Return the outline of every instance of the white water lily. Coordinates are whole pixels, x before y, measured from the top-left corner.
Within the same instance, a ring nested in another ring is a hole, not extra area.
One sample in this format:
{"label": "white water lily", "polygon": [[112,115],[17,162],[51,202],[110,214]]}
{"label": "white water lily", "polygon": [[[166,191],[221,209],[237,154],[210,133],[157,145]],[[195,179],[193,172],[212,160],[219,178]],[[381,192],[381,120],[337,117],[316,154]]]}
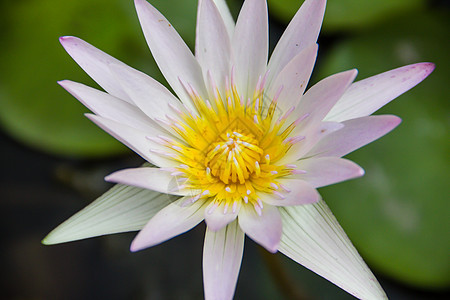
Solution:
{"label": "white water lily", "polygon": [[316,188],[361,176],[365,173],[358,165],[341,157],[377,139],[395,128],[401,122],[398,117],[390,115],[370,116],[373,112],[420,82],[432,72],[434,64],[421,63],[400,68],[354,83],[357,72],[352,70],[333,75],[321,81],[305,92],[317,55],[317,42],[325,7],[325,0],[306,0],[289,25],[268,61],[268,24],[266,0],[246,0],[235,25],[224,0],[199,0],[195,56],[189,49],[168,21],[145,0],[135,0],[136,8],[148,45],[159,67],[175,94],[148,76],[125,65],[76,37],[61,37],[61,43],[72,57],[106,92],[101,91],[67,80],[60,82],[63,87],[95,113],[87,115],[92,121],[143,157],[149,164],[139,168],[122,170],[107,176],[107,180],[119,184],[54,230],[44,240],[44,244],[53,244],[113,233],[141,230],[131,244],[132,252],[156,245],[189,230],[204,220],[207,225],[203,257],[205,299],[232,299],[242,259],[245,234],[271,252],[279,251],[332,282],[356,297],[366,299],[383,299],[386,295],[318,193]]}

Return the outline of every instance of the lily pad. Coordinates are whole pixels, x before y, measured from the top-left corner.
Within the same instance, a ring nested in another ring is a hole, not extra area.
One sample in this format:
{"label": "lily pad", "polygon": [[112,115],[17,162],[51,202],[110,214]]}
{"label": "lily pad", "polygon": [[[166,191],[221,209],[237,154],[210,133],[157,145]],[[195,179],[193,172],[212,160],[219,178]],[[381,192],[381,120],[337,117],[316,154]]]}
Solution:
{"label": "lily pad", "polygon": [[[328,0],[323,27],[325,31],[347,30],[358,30],[362,27],[376,23],[398,13],[409,12],[424,6],[425,0],[379,0],[375,1],[371,0]],[[288,22],[293,16],[303,2],[296,0],[269,0],[269,11],[285,22]]]}
{"label": "lily pad", "polygon": [[[58,37],[64,35],[75,35],[132,66],[162,80],[162,76],[156,66],[146,45],[132,1],[109,0],[87,1],[30,0],[1,3],[0,22],[2,26],[0,61],[0,124],[12,137],[28,145],[53,154],[81,157],[91,157],[117,154],[126,150],[121,144],[98,128],[83,116],[87,109],[55,83],[59,80],[69,79],[93,86],[97,86],[76,64],[59,44]],[[162,10],[192,46],[194,39],[196,5],[187,1],[161,0],[151,2]]]}
{"label": "lily pad", "polygon": [[404,121],[393,133],[347,156],[365,168],[366,174],[363,178],[322,189],[322,194],[361,253],[372,267],[402,282],[427,288],[441,288],[450,285],[450,259],[448,252],[450,245],[448,213],[450,209],[448,198],[448,173],[450,146],[448,141],[449,125],[448,121],[449,105],[448,96],[450,92],[448,82],[450,76],[449,45],[448,40],[449,16],[444,12],[431,12],[413,15],[408,15],[388,21],[383,26],[337,44],[322,63],[319,76],[321,78],[336,72],[356,67],[360,70],[360,79],[406,64],[423,61],[430,61],[436,64],[436,71],[421,84],[385,107],[376,114],[389,113],[401,116]]}

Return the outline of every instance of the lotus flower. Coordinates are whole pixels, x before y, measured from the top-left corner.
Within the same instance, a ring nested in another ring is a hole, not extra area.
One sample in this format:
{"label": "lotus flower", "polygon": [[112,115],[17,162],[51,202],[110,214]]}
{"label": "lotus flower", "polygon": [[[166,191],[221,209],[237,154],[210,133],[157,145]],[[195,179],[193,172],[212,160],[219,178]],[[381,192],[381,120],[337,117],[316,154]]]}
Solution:
{"label": "lotus flower", "polygon": [[199,0],[195,54],[192,53],[168,21],[145,0],[135,0],[136,9],[149,47],[161,71],[175,94],[150,77],[128,66],[75,37],[61,37],[61,43],[72,57],[106,92],[67,80],[59,84],[90,109],[89,119],[144,158],[148,163],[142,167],[122,170],[107,176],[106,180],[119,183],[90,205],[59,226],[44,239],[44,244],[53,244],[113,233],[140,230],[131,245],[131,251],[138,251],[158,244],[189,230],[204,220],[207,226],[203,254],[204,293],[206,299],[232,299],[242,259],[245,234],[271,252],[278,251],[322,276],[358,298],[383,299],[386,295],[318,193],[317,188],[361,176],[365,172],[358,165],[341,157],[387,134],[400,123],[400,118],[390,115],[370,116],[373,112],[420,82],[432,72],[434,64],[420,63],[399,68],[353,83],[357,74],[356,70],[345,71],[326,78],[305,91],[317,56],[317,42],[325,7],[325,0],[306,0],[292,20],[268,60],[268,22],[266,0],[246,0],[235,24],[224,0]]}

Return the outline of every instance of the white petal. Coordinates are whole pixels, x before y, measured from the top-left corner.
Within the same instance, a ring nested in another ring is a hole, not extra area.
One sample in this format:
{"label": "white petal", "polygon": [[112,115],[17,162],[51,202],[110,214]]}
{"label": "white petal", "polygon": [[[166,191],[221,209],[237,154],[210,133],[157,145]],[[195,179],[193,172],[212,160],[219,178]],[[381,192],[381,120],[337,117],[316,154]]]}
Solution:
{"label": "white petal", "polygon": [[112,63],[124,66],[124,67],[129,68],[127,65],[78,38],[69,36],[60,37],[60,42],[68,53],[86,73],[106,91],[112,95],[128,102],[132,103],[131,99],[128,96],[123,90],[109,70],[108,65]]}
{"label": "white petal", "polygon": [[351,86],[333,108],[326,117],[327,120],[334,121],[343,121],[355,118],[367,116],[371,114],[389,102],[410,89],[426,78],[434,69],[435,65],[431,63],[419,63],[406,66],[382,73],[357,82],[351,85]]}
{"label": "white petal", "polygon": [[280,95],[279,95],[277,108],[284,112],[288,111],[291,107],[296,106],[303,94],[309,81],[313,69],[317,54],[318,44],[312,44],[312,45],[303,50],[288,63],[278,75],[274,81],[270,86],[269,91],[270,98],[274,99],[274,97],[281,87],[282,89]]}
{"label": "white petal", "polygon": [[181,103],[170,91],[157,81],[145,74],[134,69],[112,64],[110,67],[111,73],[115,76],[122,87],[137,106],[148,116],[154,119],[165,119],[167,115],[173,115],[176,113],[168,106],[171,105],[180,110],[182,106]]}
{"label": "white petal", "polygon": [[268,19],[267,4],[265,0],[245,0],[237,21],[235,31],[232,42],[232,46],[234,58],[234,73],[239,94],[245,101],[248,97],[252,97],[259,77],[264,75],[266,69],[268,53]]}
{"label": "white petal", "polygon": [[285,198],[282,198],[274,194],[266,193],[258,193],[258,195],[263,202],[275,206],[289,206],[310,204],[319,201],[320,196],[316,189],[312,185],[307,182],[303,180],[295,179],[284,179],[278,181],[289,191],[285,191],[282,189],[278,189],[277,192],[281,194]]}
{"label": "white petal", "polygon": [[283,234],[279,250],[290,258],[330,281],[360,299],[387,299],[386,295],[369,269],[360,256],[323,200],[316,204],[300,206],[279,208],[283,221]]}
{"label": "white petal", "polygon": [[341,123],[333,122],[320,122],[316,127],[309,126],[301,132],[300,136],[305,136],[305,138],[292,146],[285,156],[280,159],[277,163],[278,165],[287,164],[295,164],[297,160],[308,157],[310,157],[309,152],[316,144],[330,134],[339,130],[345,126]]}
{"label": "white petal", "polygon": [[287,64],[299,53],[304,49],[312,44],[316,43],[322,23],[326,1],[324,0],[306,0],[300,8],[290,23],[277,44],[269,61],[268,68],[270,71],[268,77],[268,83],[270,83]]}
{"label": "white petal", "polygon": [[218,231],[214,231],[207,228],[203,252],[203,276],[205,296],[205,300],[231,300],[233,297],[242,259],[244,240],[245,236],[236,221]]}
{"label": "white petal", "polygon": [[322,80],[310,88],[302,98],[298,106],[294,111],[291,118],[307,115],[309,116],[303,121],[293,130],[292,135],[295,136],[311,126],[315,127],[317,123],[322,121],[327,114],[337,102],[353,81],[357,74],[357,70],[351,70],[339,73],[330,76]]}
{"label": "white petal", "polygon": [[162,145],[149,140],[146,136],[156,136],[162,133],[156,129],[152,132],[148,131],[142,131],[117,122],[100,116],[90,114],[86,114],[86,116],[104,130],[145,159],[155,165],[161,167],[174,167],[178,164],[175,161],[165,158],[161,155],[153,152],[150,150],[154,149],[170,153],[170,150]]}
{"label": "white petal", "polygon": [[138,187],[153,190],[162,193],[185,196],[191,194],[192,191],[179,186],[176,176],[172,176],[169,171],[161,170],[160,168],[143,167],[139,168],[133,168],[121,170],[113,173],[105,177],[105,180],[111,182],[124,184]]}
{"label": "white petal", "polygon": [[341,157],[383,136],[400,124],[401,119],[396,116],[390,115],[379,115],[375,116],[371,116],[354,119],[343,122],[344,126],[343,128],[330,134],[322,139],[306,156],[334,156]]}
{"label": "white petal", "polygon": [[145,131],[153,130],[148,117],[140,110],[135,106],[131,104],[106,93],[79,83],[74,82],[67,80],[58,82],[59,84],[83,104],[96,114],[106,118],[111,119],[137,129]]}
{"label": "white petal", "polygon": [[231,62],[231,42],[224,23],[217,8],[214,4],[212,0],[201,0],[199,3],[197,19],[196,48],[196,56],[202,68],[205,81],[208,77],[208,72],[210,72],[221,93],[225,93],[225,84],[226,78],[230,76]]}
{"label": "white petal", "polygon": [[119,184],[115,186],[108,191],[85,208],[67,220],[51,232],[42,242],[45,244],[55,244],[98,236],[109,234],[139,230],[159,211],[173,201],[178,197],[161,194],[153,191]]}
{"label": "white petal", "polygon": [[200,66],[190,50],[167,19],[145,0],[135,0],[135,4],[139,19],[147,42],[154,58],[167,81],[183,103],[195,111],[195,109],[190,100],[190,98],[180,81],[180,79],[194,87],[203,99],[206,99],[206,91]]}
{"label": "white petal", "polygon": [[203,220],[204,201],[200,200],[190,206],[184,207],[182,205],[186,199],[182,198],[174,202],[171,203],[161,210],[152,218],[148,222],[142,230],[138,234],[133,241],[130,248],[134,252],[159,244],[185,232],[193,228]]}
{"label": "white petal", "polygon": [[218,206],[216,208],[214,202],[211,202],[205,210],[204,215],[205,221],[209,229],[216,231],[221,229],[234,220],[235,220],[239,212],[241,206],[239,203],[234,212],[232,206],[225,207],[225,205],[223,202]]}
{"label": "white petal", "polygon": [[294,175],[294,177],[305,181],[317,188],[329,185],[351,179],[365,175],[364,174],[364,170],[355,163],[349,160],[335,157],[320,157],[318,158],[315,157],[307,159],[301,160],[296,163],[298,169],[306,171],[306,173]]}
{"label": "white petal", "polygon": [[276,252],[280,243],[282,232],[282,223],[279,211],[275,206],[269,205],[265,205],[262,209],[262,214],[258,215],[252,205],[248,204],[242,207],[239,213],[238,221],[241,228],[249,237],[272,253]]}
{"label": "white petal", "polygon": [[230,39],[232,38],[234,32],[235,24],[234,20],[230,12],[225,0],[213,0],[217,7],[219,11],[223,21],[227,29],[228,34]]}

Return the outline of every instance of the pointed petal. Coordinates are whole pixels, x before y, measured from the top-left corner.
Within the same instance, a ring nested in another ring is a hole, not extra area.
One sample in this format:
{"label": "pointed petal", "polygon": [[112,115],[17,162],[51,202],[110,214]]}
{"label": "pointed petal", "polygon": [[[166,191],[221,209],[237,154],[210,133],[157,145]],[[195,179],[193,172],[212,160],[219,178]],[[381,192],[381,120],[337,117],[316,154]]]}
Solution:
{"label": "pointed petal", "polygon": [[151,125],[149,123],[149,118],[140,110],[135,106],[131,104],[106,93],[79,83],[74,82],[67,80],[58,82],[59,84],[83,104],[96,114],[101,116],[127,125],[144,131],[149,130],[153,130]]}
{"label": "pointed petal", "polygon": [[117,82],[117,81],[112,75],[109,70],[108,65],[112,63],[122,65],[127,68],[130,68],[123,63],[86,42],[78,38],[69,36],[60,37],[60,42],[68,53],[86,73],[106,91],[116,97],[131,103],[132,101]]}
{"label": "pointed petal", "polygon": [[324,0],[306,0],[300,8],[290,23],[277,44],[269,61],[268,68],[270,71],[268,77],[268,83],[270,83],[278,74],[296,55],[309,46],[316,43],[322,23],[326,1]]}
{"label": "pointed petal", "polygon": [[226,27],[230,39],[230,41],[232,37],[234,32],[235,24],[234,20],[226,3],[225,0],[214,0],[214,2],[219,12]]}
{"label": "pointed petal", "polygon": [[155,136],[161,133],[155,129],[154,132],[147,131],[145,132],[97,115],[87,114],[85,115],[96,124],[115,138],[134,151],[146,160],[159,167],[174,167],[178,164],[175,161],[165,158],[161,155],[150,151],[154,149],[170,153],[169,149],[146,138],[148,136]]}
{"label": "pointed petal", "polygon": [[120,65],[110,64],[110,71],[115,77],[124,90],[138,107],[148,116],[153,119],[157,119],[160,118],[165,119],[167,115],[172,115],[176,113],[168,106],[171,105],[176,108],[180,109],[182,105],[178,99],[174,97],[170,91],[154,79],[143,73],[131,68],[126,68]]}
{"label": "pointed petal", "polygon": [[320,196],[316,189],[309,183],[303,180],[297,179],[284,179],[279,181],[283,186],[286,190],[278,189],[277,192],[281,194],[285,198],[281,198],[281,197],[274,194],[264,193],[258,193],[258,195],[263,202],[275,206],[290,206],[310,204],[319,201]]}
{"label": "pointed petal", "polygon": [[410,89],[426,78],[434,69],[435,65],[431,63],[419,63],[406,66],[382,73],[357,82],[351,85],[351,86],[333,108],[326,117],[326,120],[335,121],[343,121],[355,118],[367,116],[371,114],[389,102]]}
{"label": "pointed petal", "polygon": [[265,0],[245,0],[237,20],[235,31],[232,42],[232,46],[234,58],[234,73],[239,94],[245,99],[252,97],[259,77],[264,75],[266,68],[268,53],[268,19],[267,4]]}
{"label": "pointed petal", "polygon": [[186,199],[183,198],[171,203],[161,210],[152,218],[148,222],[142,230],[138,234],[133,241],[130,248],[134,252],[159,244],[185,232],[193,228],[203,220],[204,201],[200,200],[190,206],[184,207],[182,205]]}
{"label": "pointed petal", "polygon": [[183,103],[195,111],[195,109],[191,102],[190,98],[180,81],[180,79],[192,85],[197,91],[203,99],[206,99],[206,91],[200,66],[190,50],[167,19],[145,0],[135,0],[135,4],[138,16],[148,45],[156,62],[167,81]]}
{"label": "pointed petal", "polygon": [[245,235],[235,221],[218,231],[214,231],[207,228],[203,252],[203,277],[205,296],[205,300],[229,300],[233,298],[236,284],[242,259],[244,240]]}
{"label": "pointed petal", "polygon": [[390,115],[377,115],[353,119],[343,122],[344,126],[343,128],[330,134],[322,139],[306,156],[334,156],[341,157],[383,136],[400,124],[401,119],[396,116]]}
{"label": "pointed petal", "polygon": [[217,8],[214,4],[212,0],[201,0],[199,3],[197,19],[196,48],[196,56],[202,68],[204,79],[208,78],[207,72],[210,72],[220,91],[224,94],[225,88],[225,84],[226,78],[230,76],[231,64],[230,66],[231,52],[231,42],[224,23]]}
{"label": "pointed petal", "polygon": [[280,243],[282,232],[282,223],[279,211],[275,206],[269,205],[265,205],[262,209],[262,214],[259,216],[252,205],[243,205],[239,213],[238,221],[241,228],[249,237],[272,253],[276,252]]}
{"label": "pointed petal", "polygon": [[298,169],[306,171],[305,174],[294,175],[294,177],[305,181],[314,187],[317,188],[329,185],[351,179],[365,175],[364,174],[364,170],[355,163],[349,160],[335,157],[320,157],[318,158],[314,157],[307,159],[301,160],[297,162]]}
{"label": "pointed petal", "polygon": [[191,190],[180,188],[176,179],[176,176],[172,176],[170,172],[164,171],[159,168],[143,167],[139,168],[133,168],[121,170],[113,173],[105,177],[105,180],[111,182],[124,184],[152,190],[162,193],[183,196],[190,195]]}
{"label": "pointed petal", "polygon": [[161,194],[154,191],[133,187],[118,184],[108,191],[85,208],[67,220],[47,235],[42,242],[45,244],[55,244],[98,236],[109,234],[139,230],[159,211],[173,201],[178,197]]}
{"label": "pointed petal", "polygon": [[316,204],[300,206],[280,208],[283,224],[283,234],[279,251],[295,261],[337,285],[359,299],[387,299],[386,295],[369,269],[360,256],[323,200]]}
{"label": "pointed petal", "polygon": [[235,220],[238,215],[239,211],[241,207],[239,203],[234,212],[232,207],[225,207],[225,203],[221,203],[219,206],[215,207],[215,203],[212,201],[205,210],[204,215],[205,221],[210,231],[211,230],[216,231],[221,229],[234,220]]}
{"label": "pointed petal", "polygon": [[302,98],[298,106],[294,111],[291,118],[307,115],[309,116],[292,132],[293,137],[306,129],[311,126],[315,127],[318,122],[322,122],[324,118],[344,93],[353,81],[357,74],[357,70],[354,69],[332,75],[322,80],[310,88]]}
{"label": "pointed petal", "polygon": [[277,92],[282,87],[281,93],[279,95],[277,108],[284,112],[288,111],[291,107],[296,106],[303,94],[309,81],[316,59],[318,47],[318,44],[312,44],[297,55],[288,63],[278,75],[269,88],[271,97],[273,99]]}

